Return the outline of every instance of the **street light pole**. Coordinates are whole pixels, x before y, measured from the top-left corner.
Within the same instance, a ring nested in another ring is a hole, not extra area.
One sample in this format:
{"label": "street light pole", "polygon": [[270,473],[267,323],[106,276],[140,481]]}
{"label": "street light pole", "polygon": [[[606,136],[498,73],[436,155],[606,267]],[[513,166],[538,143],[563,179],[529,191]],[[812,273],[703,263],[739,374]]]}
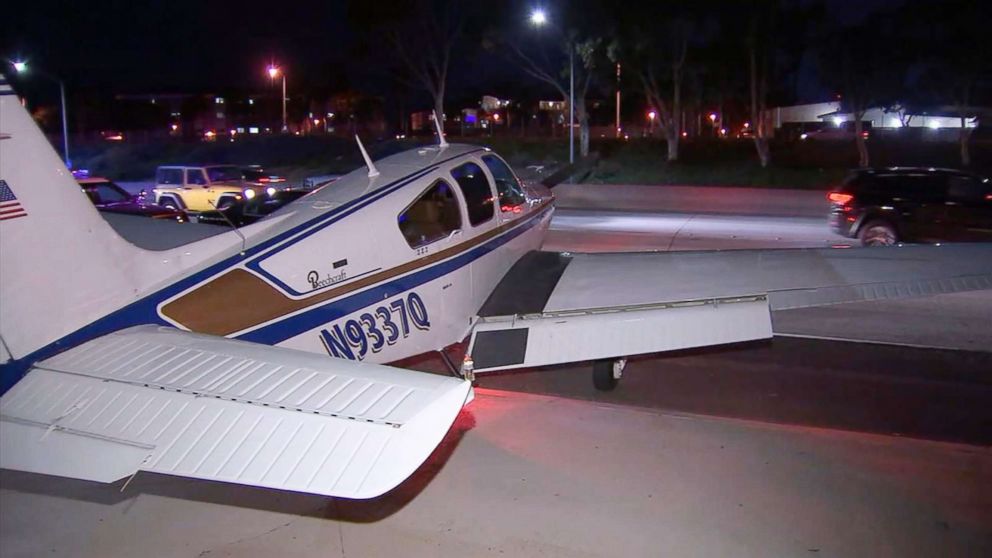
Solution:
{"label": "street light pole", "polygon": [[287,105],[286,82],[286,75],[284,71],[282,74],[282,133],[288,133],[287,116]]}
{"label": "street light pole", "polygon": [[59,82],[61,101],[61,115],[62,123],[63,145],[63,151],[64,161],[67,167],[71,169],[71,162],[69,154],[69,146],[67,126],[67,106],[64,82],[59,78],[58,82]]}
{"label": "street light pole", "polygon": [[[574,93],[574,61],[575,47],[573,39],[565,33],[559,27],[559,30],[568,42],[569,56],[569,160],[570,164],[574,164],[574,130],[575,124]],[[540,9],[534,9],[530,15],[530,22],[539,28],[549,22],[544,11]]]}
{"label": "street light pole", "polygon": [[570,85],[569,96],[570,94],[569,107],[570,114],[569,119],[569,158],[570,164],[574,164],[574,128],[575,122],[574,99],[574,44],[569,38],[570,74],[569,72]]}
{"label": "street light pole", "polygon": [[[60,91],[61,117],[63,146],[63,159],[66,166],[71,169],[71,161],[69,155],[69,143],[67,125],[68,118],[67,115],[67,106],[65,88],[63,80],[49,73],[36,69],[35,71],[39,74],[58,83]],[[28,66],[26,61],[10,61],[12,65],[17,73],[23,73],[28,71]]]}
{"label": "street light pole", "polygon": [[272,63],[266,69],[271,80],[280,75],[282,79],[282,100],[281,104],[282,108],[282,126],[281,133],[288,133],[287,114],[286,76],[286,73],[279,67]]}

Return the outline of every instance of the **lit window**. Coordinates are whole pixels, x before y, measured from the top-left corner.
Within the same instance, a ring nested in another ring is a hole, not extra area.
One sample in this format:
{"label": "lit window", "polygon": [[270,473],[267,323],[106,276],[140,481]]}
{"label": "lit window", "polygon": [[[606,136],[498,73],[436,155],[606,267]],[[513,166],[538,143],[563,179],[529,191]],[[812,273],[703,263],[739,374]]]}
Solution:
{"label": "lit window", "polygon": [[516,208],[524,204],[526,197],[519,182],[509,167],[501,159],[494,155],[486,155],[481,158],[490,171],[494,178],[498,194],[501,211],[510,212]]}
{"label": "lit window", "polygon": [[398,227],[411,248],[417,248],[447,237],[452,232],[461,228],[461,218],[458,203],[451,188],[447,182],[440,180],[435,183],[404,211],[398,217]]}
{"label": "lit window", "polygon": [[468,211],[469,220],[472,225],[476,226],[489,220],[494,217],[494,208],[492,190],[483,170],[477,164],[469,162],[454,168],[451,173],[461,189]]}
{"label": "lit window", "polygon": [[225,102],[223,97],[216,97],[215,100],[215,104],[224,104],[224,102]]}

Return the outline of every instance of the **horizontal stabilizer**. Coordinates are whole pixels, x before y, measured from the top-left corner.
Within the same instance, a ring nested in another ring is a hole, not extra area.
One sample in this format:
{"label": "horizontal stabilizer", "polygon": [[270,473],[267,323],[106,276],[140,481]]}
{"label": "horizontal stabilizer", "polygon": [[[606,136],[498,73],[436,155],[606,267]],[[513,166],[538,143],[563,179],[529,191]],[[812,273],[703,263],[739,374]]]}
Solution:
{"label": "horizontal stabilizer", "polygon": [[99,338],[37,364],[26,377],[0,399],[0,467],[106,482],[118,480],[140,470],[348,498],[371,498],[387,492],[412,474],[436,447],[471,394],[469,383],[454,379],[151,326],[141,326]]}

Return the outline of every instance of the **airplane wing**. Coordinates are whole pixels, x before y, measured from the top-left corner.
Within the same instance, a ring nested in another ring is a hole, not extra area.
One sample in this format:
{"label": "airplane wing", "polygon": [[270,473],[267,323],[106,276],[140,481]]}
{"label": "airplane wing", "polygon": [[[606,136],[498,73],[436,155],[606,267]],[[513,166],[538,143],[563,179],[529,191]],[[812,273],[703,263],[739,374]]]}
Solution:
{"label": "airplane wing", "polygon": [[851,249],[749,250],[724,251],[584,254],[529,253],[506,275],[482,309],[472,329],[469,351],[476,372],[618,357],[768,338],[772,336],[770,311],[856,301],[888,299],[992,288],[992,244],[960,244],[954,245]]}
{"label": "airplane wing", "polygon": [[23,380],[0,398],[0,467],[105,482],[111,482],[144,471],[350,498],[372,498],[392,489],[415,471],[439,443],[472,392],[468,381],[344,360],[154,326],[140,326],[103,336],[36,364]]}

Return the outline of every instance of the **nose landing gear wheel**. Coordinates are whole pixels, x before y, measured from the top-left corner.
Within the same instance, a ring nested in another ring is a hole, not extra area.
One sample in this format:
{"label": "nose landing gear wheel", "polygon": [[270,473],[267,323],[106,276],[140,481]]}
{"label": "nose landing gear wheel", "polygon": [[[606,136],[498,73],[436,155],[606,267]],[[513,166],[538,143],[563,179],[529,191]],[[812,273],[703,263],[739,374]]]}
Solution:
{"label": "nose landing gear wheel", "polygon": [[627,358],[621,358],[619,359],[606,359],[593,362],[593,384],[595,388],[600,391],[610,391],[614,389],[618,381],[622,376],[623,371],[627,363]]}

